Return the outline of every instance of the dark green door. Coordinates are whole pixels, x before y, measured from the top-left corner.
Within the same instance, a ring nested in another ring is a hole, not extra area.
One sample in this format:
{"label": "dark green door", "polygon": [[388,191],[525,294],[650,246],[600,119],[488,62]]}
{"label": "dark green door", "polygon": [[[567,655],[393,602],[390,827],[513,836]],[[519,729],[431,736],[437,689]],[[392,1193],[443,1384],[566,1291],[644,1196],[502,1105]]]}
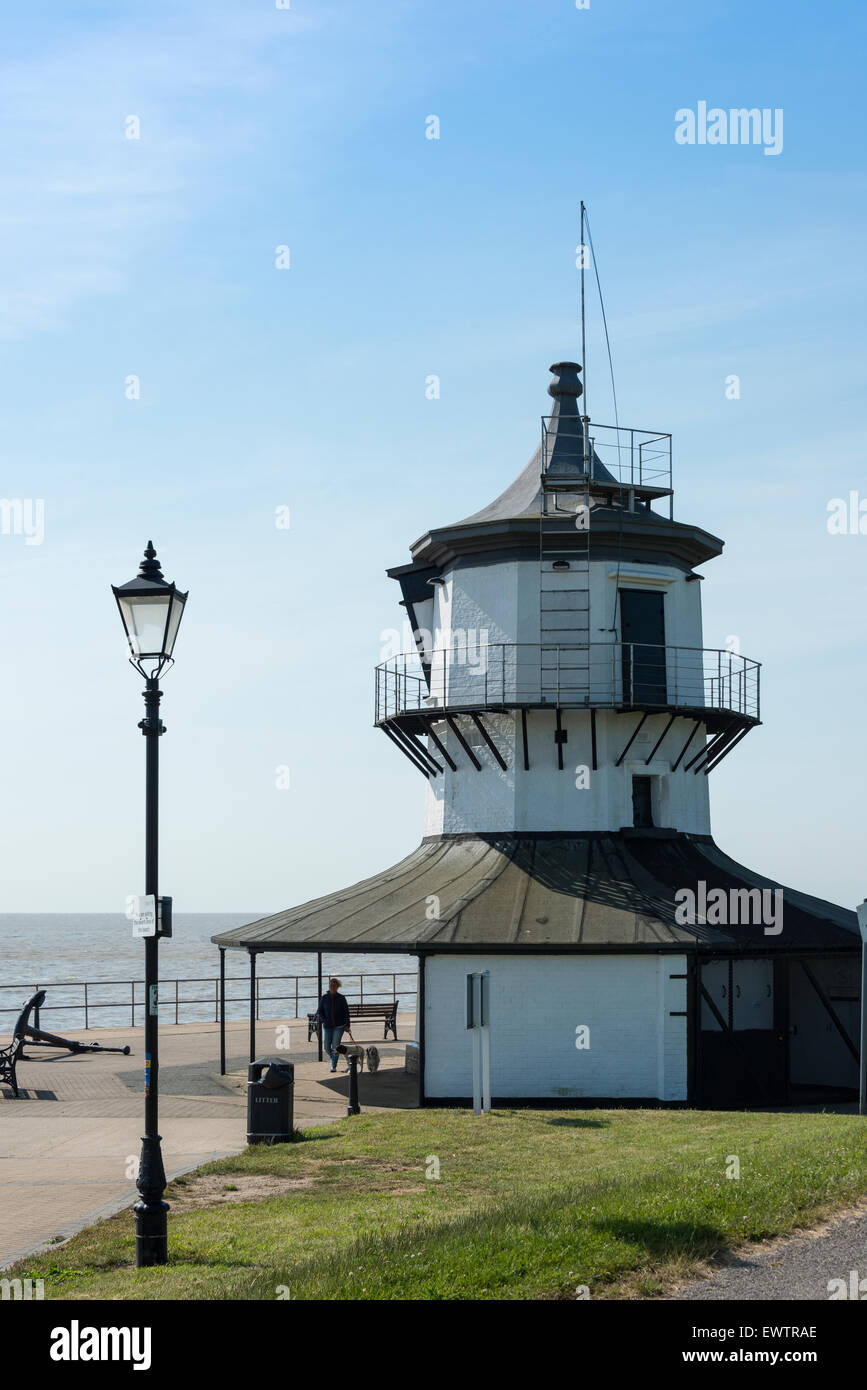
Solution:
{"label": "dark green door", "polygon": [[667,702],[664,607],[664,594],[652,591],[620,589],[620,603],[622,658],[623,699],[624,704],[665,706]]}

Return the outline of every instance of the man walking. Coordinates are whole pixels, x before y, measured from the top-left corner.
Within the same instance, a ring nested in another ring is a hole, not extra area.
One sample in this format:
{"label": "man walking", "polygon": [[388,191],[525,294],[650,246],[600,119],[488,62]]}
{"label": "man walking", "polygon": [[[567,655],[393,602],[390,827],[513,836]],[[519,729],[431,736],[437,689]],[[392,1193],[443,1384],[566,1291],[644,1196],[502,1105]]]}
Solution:
{"label": "man walking", "polygon": [[338,992],[341,984],[339,979],[332,977],[329,981],[329,990],[322,997],[319,1004],[319,1011],[323,1035],[323,1044],[325,1052],[329,1055],[331,1064],[330,1069],[332,1073],[337,1069],[337,1054],[336,1050],[340,1043],[345,1028],[351,1038],[349,1007],[345,997]]}

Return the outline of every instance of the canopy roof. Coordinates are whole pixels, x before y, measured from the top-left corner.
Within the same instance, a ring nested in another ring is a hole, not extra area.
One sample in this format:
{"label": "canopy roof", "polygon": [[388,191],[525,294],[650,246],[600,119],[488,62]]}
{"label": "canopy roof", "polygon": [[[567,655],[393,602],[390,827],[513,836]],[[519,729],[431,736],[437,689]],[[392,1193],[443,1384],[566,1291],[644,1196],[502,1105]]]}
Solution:
{"label": "canopy roof", "polygon": [[[761,926],[680,925],[676,920],[675,891],[685,888],[766,889],[782,886],[733,862],[710,839],[672,832],[624,832],[577,835],[469,835],[429,839],[392,868],[350,887],[211,938],[220,947],[275,951],[309,950],[413,953],[422,950],[471,952],[482,950],[551,951],[736,949],[764,955],[788,950],[857,948],[861,943],[855,913],[784,888],[783,929],[778,935],[765,935]],[[428,919],[438,905],[438,918]]]}

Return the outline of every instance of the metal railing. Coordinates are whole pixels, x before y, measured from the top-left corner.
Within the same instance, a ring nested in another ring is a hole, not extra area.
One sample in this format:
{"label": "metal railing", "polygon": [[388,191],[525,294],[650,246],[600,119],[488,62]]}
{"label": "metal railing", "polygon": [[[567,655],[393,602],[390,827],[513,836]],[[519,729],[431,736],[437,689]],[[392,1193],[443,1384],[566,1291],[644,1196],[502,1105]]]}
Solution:
{"label": "metal railing", "polygon": [[622,488],[643,487],[658,489],[663,494],[670,492],[672,485],[672,436],[668,433],[589,423],[586,443],[578,417],[548,416],[542,416],[542,472],[547,471],[550,459],[558,454],[574,455],[576,465],[581,466],[582,457],[586,457],[590,465],[591,478],[596,471],[594,455]]}
{"label": "metal railing", "polygon": [[676,709],[685,708],[726,713],[757,721],[760,716],[760,663],[728,650],[612,642],[581,644],[456,643],[429,652],[429,684],[418,652],[399,654],[376,667],[376,724],[404,713],[551,705],[604,708]]}
{"label": "metal railing", "polygon": [[[8,1005],[0,1004],[0,1016],[17,1017],[27,999],[42,988],[49,993],[41,1014],[65,1014],[78,1011],[79,1021],[64,1019],[65,1026],[76,1029],[106,1026],[135,1027],[144,1018],[145,996],[143,980],[96,980],[0,984],[4,999],[11,993],[16,1002]],[[160,1018],[163,1023],[219,1021],[220,977],[187,977],[159,981]],[[304,1017],[318,1006],[317,975],[256,976],[256,1018]],[[342,975],[342,991],[349,1002],[386,1002],[396,999],[411,1013],[417,996],[417,972],[371,972]],[[240,1016],[249,1016],[250,987],[249,976],[226,976],[227,1019],[231,1003],[242,1005]],[[121,1023],[104,1021],[104,1013],[109,1010],[124,1017]],[[199,1008],[195,1017],[181,1018],[181,1008]],[[190,996],[181,990],[183,986],[207,986]],[[93,997],[105,990],[118,990],[116,998]],[[291,982],[291,986],[269,994],[268,987]],[[279,1005],[272,1013],[261,1013],[261,1006]],[[34,1027],[44,1026],[35,1010],[33,1017]],[[375,985],[374,981],[390,981],[390,987]],[[79,997],[71,1000],[68,993],[78,991]],[[103,1021],[91,1021],[101,1012]],[[240,993],[231,993],[232,987],[240,987]]]}

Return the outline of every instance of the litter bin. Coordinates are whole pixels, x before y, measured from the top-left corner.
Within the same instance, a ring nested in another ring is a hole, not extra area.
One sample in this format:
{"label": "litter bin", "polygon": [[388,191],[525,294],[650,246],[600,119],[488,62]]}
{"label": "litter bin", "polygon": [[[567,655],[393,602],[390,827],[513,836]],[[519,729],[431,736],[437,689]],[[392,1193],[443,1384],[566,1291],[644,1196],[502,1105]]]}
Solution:
{"label": "litter bin", "polygon": [[264,1058],[250,1064],[248,1071],[247,1144],[265,1143],[270,1144],[290,1142],[293,1138],[294,1116],[294,1064],[278,1058]]}

